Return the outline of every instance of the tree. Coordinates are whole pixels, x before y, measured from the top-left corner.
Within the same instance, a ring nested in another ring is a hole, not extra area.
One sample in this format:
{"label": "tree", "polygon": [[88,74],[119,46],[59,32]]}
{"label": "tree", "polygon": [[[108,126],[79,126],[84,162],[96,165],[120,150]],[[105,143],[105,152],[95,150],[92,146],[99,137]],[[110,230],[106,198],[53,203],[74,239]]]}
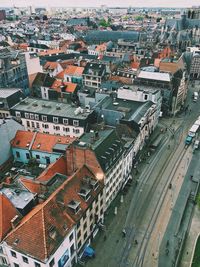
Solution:
{"label": "tree", "polygon": [[199,193],[196,198],[196,200],[199,210],[200,208],[200,193]]}
{"label": "tree", "polygon": [[145,18],[142,16],[136,16],[135,19],[137,21],[141,21]]}

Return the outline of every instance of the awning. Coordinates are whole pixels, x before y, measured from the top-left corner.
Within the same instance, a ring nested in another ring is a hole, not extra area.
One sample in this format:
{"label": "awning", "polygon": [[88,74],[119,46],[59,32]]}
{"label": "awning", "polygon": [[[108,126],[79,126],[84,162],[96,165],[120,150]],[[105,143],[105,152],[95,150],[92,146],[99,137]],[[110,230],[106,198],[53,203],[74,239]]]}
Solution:
{"label": "awning", "polygon": [[95,251],[93,250],[94,249],[89,246],[87,246],[84,251],[83,255],[85,256],[92,257],[95,255]]}

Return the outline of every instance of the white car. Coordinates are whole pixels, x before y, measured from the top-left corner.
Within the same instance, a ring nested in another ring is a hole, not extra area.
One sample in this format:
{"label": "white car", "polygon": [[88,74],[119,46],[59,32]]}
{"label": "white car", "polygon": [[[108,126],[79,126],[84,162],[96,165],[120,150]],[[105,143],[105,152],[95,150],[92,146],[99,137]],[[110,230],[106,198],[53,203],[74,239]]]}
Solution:
{"label": "white car", "polygon": [[194,144],[194,148],[193,146],[194,150],[199,148],[199,145],[200,141],[198,140],[196,140]]}

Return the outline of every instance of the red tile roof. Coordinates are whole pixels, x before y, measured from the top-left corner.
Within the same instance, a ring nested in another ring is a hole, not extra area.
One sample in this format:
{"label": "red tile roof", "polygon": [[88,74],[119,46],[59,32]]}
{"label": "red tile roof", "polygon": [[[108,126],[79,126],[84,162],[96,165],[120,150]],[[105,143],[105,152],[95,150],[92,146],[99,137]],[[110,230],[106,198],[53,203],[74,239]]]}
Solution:
{"label": "red tile roof", "polygon": [[[52,255],[58,247],[67,234],[72,228],[76,221],[80,220],[80,219],[99,193],[103,190],[103,185],[100,181],[99,186],[95,191],[91,190],[91,198],[86,203],[78,194],[83,184],[85,176],[89,176],[95,178],[91,171],[85,166],[84,166],[76,172],[72,177],[67,179],[45,202],[39,205],[28,214],[24,218],[18,226],[6,237],[5,241],[16,250],[29,255],[39,260],[44,261]],[[74,214],[67,205],[73,200],[80,202],[80,211],[76,214]],[[18,243],[16,244],[16,239],[18,239]]]}
{"label": "red tile roof", "polygon": [[25,131],[21,130],[18,130],[16,133],[15,138],[11,141],[11,145],[14,147],[19,148],[29,149],[28,148],[33,138],[34,134],[34,132]]}
{"label": "red tile roof", "polygon": [[[59,136],[42,133],[37,133],[20,130],[19,129],[16,133],[15,137],[11,142],[12,147],[22,148],[27,150],[30,144],[32,140],[33,141],[32,148],[30,149],[35,150],[47,152],[52,152],[53,148],[56,144],[69,144],[73,142],[76,138],[71,137],[67,136]],[[33,140],[34,137],[34,142]],[[35,133],[35,137],[34,135]]]}
{"label": "red tile roof", "polygon": [[61,92],[61,86],[64,86],[64,91],[69,93],[73,93],[75,90],[77,86],[77,84],[69,82],[63,82],[60,80],[56,80],[51,87],[51,89],[53,89],[57,91],[57,92]]}
{"label": "red tile roof", "polygon": [[[56,200],[56,195],[44,203],[39,205],[28,214],[22,221],[20,225],[9,234],[6,239],[6,242],[15,249],[25,254],[28,254],[39,260],[44,261],[49,258],[52,253],[59,247],[60,243],[71,229],[74,223],[67,213],[63,211]],[[18,239],[18,243],[14,242]]]}
{"label": "red tile roof", "polygon": [[7,197],[2,193],[0,193],[0,242],[12,228],[11,221],[16,215],[19,215],[16,209]]}
{"label": "red tile roof", "polygon": [[46,70],[52,70],[56,69],[59,64],[58,62],[46,62],[46,63],[43,68]]}
{"label": "red tile roof", "polygon": [[67,168],[66,159],[64,157],[60,157],[57,161],[49,165],[47,169],[46,169],[38,176],[36,180],[42,182],[47,181],[53,177],[56,173],[61,173],[59,174],[67,175]]}
{"label": "red tile roof", "polygon": [[84,68],[82,67],[75,66],[71,65],[68,65],[65,70],[64,70],[57,75],[56,78],[60,79],[64,79],[64,75],[77,76],[81,76],[84,70]]}

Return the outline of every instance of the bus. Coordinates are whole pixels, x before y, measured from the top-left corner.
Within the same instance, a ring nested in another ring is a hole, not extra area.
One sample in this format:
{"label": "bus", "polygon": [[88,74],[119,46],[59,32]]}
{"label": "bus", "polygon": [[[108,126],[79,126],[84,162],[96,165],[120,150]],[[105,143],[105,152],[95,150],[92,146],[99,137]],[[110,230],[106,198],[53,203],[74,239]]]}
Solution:
{"label": "bus", "polygon": [[197,133],[199,126],[198,124],[194,124],[190,129],[188,133],[188,136],[195,137],[196,133]]}

